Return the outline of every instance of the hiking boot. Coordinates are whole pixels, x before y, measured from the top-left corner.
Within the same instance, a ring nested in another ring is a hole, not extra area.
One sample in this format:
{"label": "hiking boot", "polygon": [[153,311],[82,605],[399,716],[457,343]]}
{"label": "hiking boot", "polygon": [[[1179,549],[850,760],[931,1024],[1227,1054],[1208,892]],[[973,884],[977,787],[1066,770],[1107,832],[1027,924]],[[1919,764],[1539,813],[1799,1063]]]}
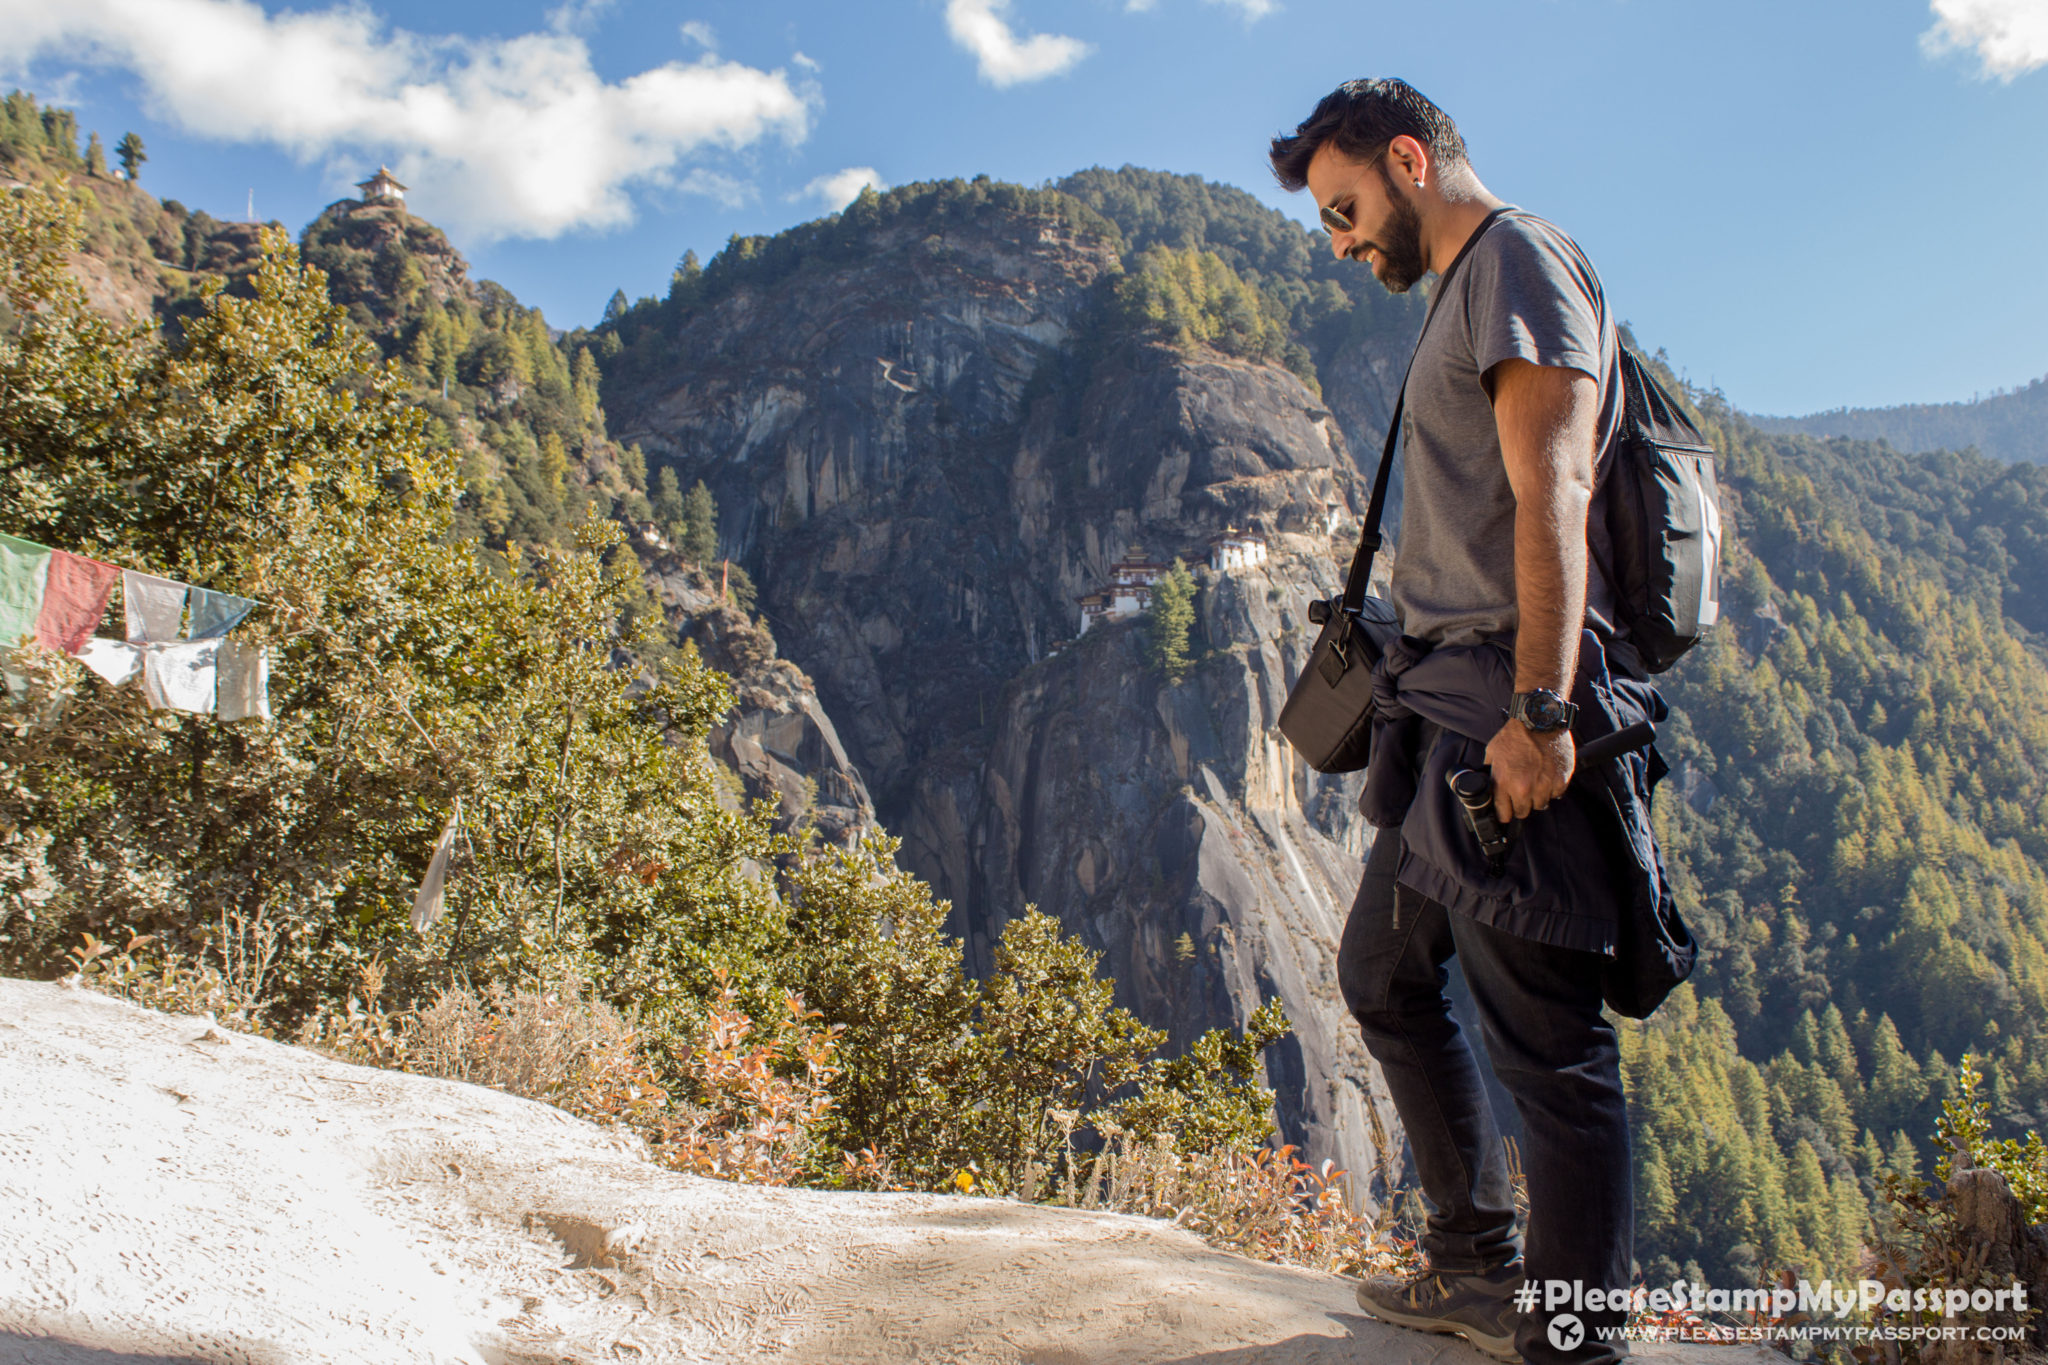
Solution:
{"label": "hiking boot", "polygon": [[1521,1360],[1513,1342],[1520,1316],[1513,1299],[1524,1278],[1521,1260],[1484,1274],[1462,1274],[1425,1271],[1409,1277],[1371,1276],[1361,1281],[1355,1293],[1362,1309],[1379,1320],[1411,1329],[1462,1336],[1482,1352],[1498,1360],[1513,1362]]}

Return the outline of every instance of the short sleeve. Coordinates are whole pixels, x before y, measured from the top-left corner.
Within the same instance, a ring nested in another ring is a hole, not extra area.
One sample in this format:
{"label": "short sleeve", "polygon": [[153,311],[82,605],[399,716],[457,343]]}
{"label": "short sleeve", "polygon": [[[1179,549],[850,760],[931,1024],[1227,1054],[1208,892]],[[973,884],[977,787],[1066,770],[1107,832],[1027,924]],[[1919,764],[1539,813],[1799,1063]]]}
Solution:
{"label": "short sleeve", "polygon": [[1518,358],[1546,366],[1575,368],[1600,381],[1604,373],[1602,337],[1603,304],[1597,280],[1575,246],[1543,224],[1511,218],[1491,231],[1474,250],[1467,313],[1473,356],[1481,376],[1504,359]]}

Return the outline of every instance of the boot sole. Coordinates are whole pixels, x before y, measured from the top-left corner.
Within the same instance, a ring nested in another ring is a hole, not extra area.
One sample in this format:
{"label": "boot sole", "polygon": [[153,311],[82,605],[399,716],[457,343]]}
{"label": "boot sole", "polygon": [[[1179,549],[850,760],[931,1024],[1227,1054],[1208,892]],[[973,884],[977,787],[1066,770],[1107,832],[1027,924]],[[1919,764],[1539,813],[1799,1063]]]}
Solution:
{"label": "boot sole", "polygon": [[1458,1336],[1492,1359],[1519,1365],[1522,1358],[1514,1346],[1512,1337],[1495,1337],[1469,1325],[1438,1318],[1411,1317],[1368,1301],[1361,1292],[1355,1295],[1362,1310],[1376,1319],[1394,1326],[1436,1334]]}

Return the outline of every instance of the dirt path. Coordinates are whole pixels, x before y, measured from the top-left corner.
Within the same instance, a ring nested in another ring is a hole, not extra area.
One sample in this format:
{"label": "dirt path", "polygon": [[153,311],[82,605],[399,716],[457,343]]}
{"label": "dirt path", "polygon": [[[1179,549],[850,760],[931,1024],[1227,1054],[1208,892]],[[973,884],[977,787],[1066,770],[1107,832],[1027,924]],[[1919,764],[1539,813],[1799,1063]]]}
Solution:
{"label": "dirt path", "polygon": [[[61,986],[0,979],[0,1363],[103,1362],[549,1365],[582,1361],[999,1362],[1003,1365],[1322,1365],[1326,1362],[1477,1365],[1485,1359],[1459,1342],[1389,1329],[1360,1315],[1344,1280],[1230,1256],[1160,1221],[971,1198],[755,1189],[681,1176],[649,1163],[636,1143],[542,1105],[475,1087],[362,1068]],[[1761,1357],[1746,1351],[1659,1348],[1645,1359],[1747,1365]]]}

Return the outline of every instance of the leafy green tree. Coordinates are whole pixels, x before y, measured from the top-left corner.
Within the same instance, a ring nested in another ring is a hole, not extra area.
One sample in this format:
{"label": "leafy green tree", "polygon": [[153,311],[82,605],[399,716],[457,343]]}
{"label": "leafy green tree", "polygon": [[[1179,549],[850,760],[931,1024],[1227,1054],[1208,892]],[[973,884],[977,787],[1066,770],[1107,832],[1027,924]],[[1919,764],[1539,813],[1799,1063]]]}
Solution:
{"label": "leafy green tree", "polygon": [[1194,621],[1193,603],[1195,584],[1183,561],[1177,558],[1171,568],[1153,585],[1146,625],[1147,662],[1171,683],[1177,683],[1190,668],[1189,633]]}
{"label": "leafy green tree", "polygon": [[107,173],[105,150],[98,133],[95,131],[90,134],[85,153],[85,171],[88,175],[103,178]]}
{"label": "leafy green tree", "polygon": [[[381,956],[401,998],[452,980],[526,982],[566,968],[585,976],[616,1003],[641,1007],[657,1042],[682,1036],[717,967],[730,968],[764,1009],[780,945],[780,910],[748,867],[775,852],[765,817],[724,809],[702,737],[732,702],[725,681],[686,656],[644,694],[606,665],[637,568],[606,563],[617,533],[594,524],[576,548],[544,547],[494,566],[477,546],[449,537],[456,476],[425,444],[426,418],[279,233],[247,299],[214,290],[177,349],[99,319],[63,271],[77,210],[32,189],[0,199],[0,283],[13,314],[36,322],[0,336],[0,474],[21,531],[40,541],[257,599],[263,606],[240,634],[272,651],[274,723],[252,724],[148,711],[138,688],[106,688],[47,652],[15,661],[32,679],[0,742],[0,820],[31,833],[31,852],[0,877],[0,954],[10,970],[50,974],[79,934],[156,933],[166,946],[197,956],[238,934],[276,949],[269,990],[286,1016],[338,997],[364,963]],[[462,799],[462,852],[446,918],[423,938],[407,925],[409,901],[435,836],[457,797]]]}
{"label": "leafy green tree", "polygon": [[116,152],[126,178],[131,182],[139,181],[139,167],[148,159],[142,138],[132,130],[125,133],[116,145]]}

